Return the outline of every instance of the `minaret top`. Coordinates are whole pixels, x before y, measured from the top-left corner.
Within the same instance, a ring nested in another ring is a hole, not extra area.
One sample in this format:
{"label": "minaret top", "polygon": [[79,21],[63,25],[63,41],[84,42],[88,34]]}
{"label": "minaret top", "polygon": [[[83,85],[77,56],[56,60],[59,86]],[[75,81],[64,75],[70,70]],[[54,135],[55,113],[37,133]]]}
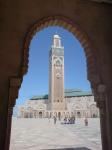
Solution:
{"label": "minaret top", "polygon": [[57,33],[56,35],[55,33],[54,38],[60,38],[60,37]]}
{"label": "minaret top", "polygon": [[56,33],[53,37],[53,47],[58,48],[62,47],[61,44],[61,37],[57,34]]}

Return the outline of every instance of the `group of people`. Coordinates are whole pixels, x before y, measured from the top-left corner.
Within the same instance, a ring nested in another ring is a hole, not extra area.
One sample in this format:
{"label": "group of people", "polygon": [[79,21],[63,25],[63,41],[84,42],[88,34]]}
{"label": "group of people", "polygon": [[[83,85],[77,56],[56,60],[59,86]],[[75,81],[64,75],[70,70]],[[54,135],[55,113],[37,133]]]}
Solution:
{"label": "group of people", "polygon": [[[66,117],[66,115],[61,123],[62,124],[75,124],[75,116],[70,117]],[[88,126],[88,119],[86,117],[84,120],[85,126]],[[57,120],[57,117],[55,116],[53,117],[54,121],[54,124],[56,124]],[[59,118],[58,117],[59,121],[61,121],[61,118]]]}
{"label": "group of people", "polygon": [[75,124],[75,116],[71,117],[65,117],[63,121],[65,121],[62,123],[67,124]]}

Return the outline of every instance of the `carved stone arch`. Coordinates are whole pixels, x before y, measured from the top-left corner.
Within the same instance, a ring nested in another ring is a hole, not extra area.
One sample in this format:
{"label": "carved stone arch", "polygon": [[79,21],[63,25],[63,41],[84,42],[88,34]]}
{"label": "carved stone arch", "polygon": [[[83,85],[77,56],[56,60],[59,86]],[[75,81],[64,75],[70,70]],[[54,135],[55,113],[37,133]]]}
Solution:
{"label": "carved stone arch", "polygon": [[73,104],[72,107],[72,109],[83,109],[83,108],[82,104]]}
{"label": "carved stone arch", "polygon": [[23,57],[21,70],[20,73],[22,77],[26,73],[28,69],[29,53],[29,46],[32,39],[35,33],[49,26],[59,26],[64,28],[69,31],[79,40],[81,44],[84,49],[86,57],[87,67],[87,77],[90,82],[95,84],[98,83],[99,83],[99,76],[97,72],[97,67],[96,60],[95,56],[93,52],[93,46],[90,40],[88,39],[90,39],[86,32],[84,32],[76,22],[74,22],[70,19],[66,17],[62,16],[50,16],[52,17],[47,17],[36,21],[29,29],[26,35],[23,46]]}
{"label": "carved stone arch", "polygon": [[90,108],[90,113],[91,117],[98,117],[99,116],[98,111],[98,109],[94,103],[93,103],[88,107],[90,107],[89,110]]}
{"label": "carved stone arch", "polygon": [[97,107],[96,106],[93,102],[92,104],[89,105],[91,106],[88,106],[92,109]]}

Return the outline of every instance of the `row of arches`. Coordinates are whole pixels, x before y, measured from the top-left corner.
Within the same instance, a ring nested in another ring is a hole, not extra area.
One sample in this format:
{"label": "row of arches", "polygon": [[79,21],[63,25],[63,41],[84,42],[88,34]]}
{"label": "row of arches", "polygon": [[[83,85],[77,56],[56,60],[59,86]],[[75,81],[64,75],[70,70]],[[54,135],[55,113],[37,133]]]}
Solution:
{"label": "row of arches", "polygon": [[91,111],[89,112],[85,110],[75,110],[71,112],[61,112],[57,111],[53,112],[48,112],[39,110],[37,111],[31,111],[29,112],[25,111],[21,111],[21,112],[20,116],[17,117],[24,118],[52,118],[53,116],[58,117],[62,117],[62,118],[66,117],[70,117],[75,116],[77,118],[84,118],[86,117],[91,118],[95,118],[99,117],[99,112],[97,111]]}

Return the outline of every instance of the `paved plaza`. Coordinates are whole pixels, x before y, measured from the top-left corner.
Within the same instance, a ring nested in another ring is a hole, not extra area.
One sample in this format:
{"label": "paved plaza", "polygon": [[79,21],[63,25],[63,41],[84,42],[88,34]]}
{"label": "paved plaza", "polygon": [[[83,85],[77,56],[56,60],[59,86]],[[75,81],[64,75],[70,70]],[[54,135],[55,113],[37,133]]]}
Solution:
{"label": "paved plaza", "polygon": [[99,119],[89,119],[89,123],[88,126],[84,126],[84,119],[78,119],[76,120],[76,124],[62,124],[58,121],[54,126],[53,119],[37,119],[31,118],[32,119],[19,118],[13,118],[12,123],[11,142],[10,146],[10,150],[101,150],[101,146],[100,129],[100,123]]}

